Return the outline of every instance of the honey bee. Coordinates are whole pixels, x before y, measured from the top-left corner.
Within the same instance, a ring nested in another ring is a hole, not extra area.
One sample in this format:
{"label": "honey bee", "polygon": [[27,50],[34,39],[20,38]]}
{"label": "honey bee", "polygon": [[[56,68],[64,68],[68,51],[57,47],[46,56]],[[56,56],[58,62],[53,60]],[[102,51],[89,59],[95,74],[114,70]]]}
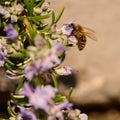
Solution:
{"label": "honey bee", "polygon": [[73,28],[72,35],[76,37],[77,41],[77,46],[80,51],[84,49],[86,45],[87,39],[87,37],[91,39],[96,41],[97,40],[95,36],[95,31],[89,28],[81,26],[82,25],[78,25],[71,23],[73,24],[69,24],[71,25],[69,26]]}

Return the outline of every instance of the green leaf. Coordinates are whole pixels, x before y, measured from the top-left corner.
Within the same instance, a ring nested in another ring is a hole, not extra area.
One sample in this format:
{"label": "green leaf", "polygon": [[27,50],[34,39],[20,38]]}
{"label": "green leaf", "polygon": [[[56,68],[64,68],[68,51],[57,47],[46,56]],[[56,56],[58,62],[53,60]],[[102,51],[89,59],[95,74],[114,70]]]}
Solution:
{"label": "green leaf", "polygon": [[25,73],[22,71],[17,70],[19,71],[17,71],[13,70],[13,71],[16,75],[17,79],[18,78],[25,75],[22,75]]}
{"label": "green leaf", "polygon": [[66,54],[65,56],[65,52],[61,52],[63,53],[60,53],[59,57],[60,57],[62,63],[64,61]]}
{"label": "green leaf", "polygon": [[69,101],[73,90],[73,88],[71,87],[68,92],[66,96],[66,97]]}
{"label": "green leaf", "polygon": [[12,71],[12,68],[10,64],[6,62],[4,65],[6,69]]}
{"label": "green leaf", "polygon": [[7,60],[7,63],[11,66],[15,66],[15,64],[9,60]]}
{"label": "green leaf", "polygon": [[46,15],[33,16],[29,17],[28,18],[37,24],[41,24],[39,23],[42,19],[46,19],[51,17],[51,14],[48,14]]}
{"label": "green leaf", "polygon": [[58,84],[56,76],[52,73],[51,74],[51,75],[53,82],[55,88],[58,88]]}
{"label": "green leaf", "polygon": [[7,108],[8,112],[12,117],[16,117],[17,113],[13,110],[10,104],[10,101],[8,101],[8,107]]}
{"label": "green leaf", "polygon": [[58,93],[59,94],[56,94],[55,98],[55,102],[58,103],[62,102],[62,100],[63,102],[66,97]]}
{"label": "green leaf", "polygon": [[26,96],[22,95],[14,95],[12,92],[11,95],[12,100],[14,100],[15,104],[22,106],[27,104],[28,102],[28,100]]}
{"label": "green leaf", "polygon": [[27,59],[22,62],[21,62],[15,65],[20,68],[20,67],[24,67],[22,66],[30,62],[31,60],[31,58],[27,58]]}
{"label": "green leaf", "polygon": [[44,33],[49,31],[51,28],[54,23],[55,25],[55,14],[53,10],[50,14],[51,14],[51,21],[50,25],[47,25],[49,26],[44,29],[42,30],[39,30],[40,33]]}
{"label": "green leaf", "polygon": [[34,4],[34,0],[24,0],[24,3],[28,11],[28,15],[30,15],[30,17],[33,13]]}
{"label": "green leaf", "polygon": [[37,77],[34,77],[34,83],[36,86],[40,85],[40,81],[41,83],[39,76],[35,76]]}
{"label": "green leaf", "polygon": [[45,38],[48,48],[51,48],[52,46],[48,38]]}
{"label": "green leaf", "polygon": [[30,19],[34,19],[39,21],[43,19],[46,19],[52,16],[51,15],[50,13],[46,15],[42,15],[29,17]]}
{"label": "green leaf", "polygon": [[21,89],[23,85],[26,79],[27,78],[22,78],[18,84],[17,89],[16,87],[15,93],[17,93],[20,89],[20,87]]}
{"label": "green leaf", "polygon": [[52,16],[51,27],[55,22],[55,13],[56,12],[52,11]]}
{"label": "green leaf", "polygon": [[16,99],[24,99],[26,97],[23,95],[14,95],[12,92],[11,94],[11,98],[15,100]]}
{"label": "green leaf", "polygon": [[45,1],[46,0],[42,0],[34,7],[41,7],[42,5]]}
{"label": "green leaf", "polygon": [[34,29],[33,29],[31,24],[27,18],[24,18],[24,24],[25,24],[29,35],[32,43],[34,46],[34,39],[37,33]]}
{"label": "green leaf", "polygon": [[23,95],[14,95],[12,92],[11,95],[12,100],[14,100],[15,104],[20,105],[24,105],[28,103],[28,101],[27,97],[26,97]]}
{"label": "green leaf", "polygon": [[11,53],[10,58],[14,58],[17,59],[24,58],[26,55],[22,53],[14,53],[16,54],[12,54]]}
{"label": "green leaf", "polygon": [[61,17],[64,11],[64,7],[62,7],[57,16],[55,20],[55,23],[57,23]]}

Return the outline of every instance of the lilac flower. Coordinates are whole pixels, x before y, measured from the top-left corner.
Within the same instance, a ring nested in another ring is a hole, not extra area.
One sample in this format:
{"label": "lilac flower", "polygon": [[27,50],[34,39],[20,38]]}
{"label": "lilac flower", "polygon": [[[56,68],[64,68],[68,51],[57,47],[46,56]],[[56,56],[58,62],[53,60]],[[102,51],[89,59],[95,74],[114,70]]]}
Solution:
{"label": "lilac flower", "polygon": [[56,120],[57,117],[57,120],[64,120],[64,117],[61,111],[60,111],[54,116],[55,115],[48,116],[47,120]]}
{"label": "lilac flower", "polygon": [[[44,72],[52,68],[54,64],[53,63],[49,58],[44,59],[46,60],[40,62],[41,66],[41,70]],[[55,60],[57,58],[58,62],[59,60],[56,56]]]}
{"label": "lilac flower", "polygon": [[35,44],[38,46],[42,46],[42,48],[45,44],[45,42],[43,38],[40,34],[37,34],[35,38]]}
{"label": "lilac flower", "polygon": [[34,113],[30,110],[23,107],[19,107],[20,109],[20,113],[17,117],[18,119],[16,120],[19,120],[19,117],[23,118],[25,120],[37,120],[37,119]]}
{"label": "lilac flower", "polygon": [[73,74],[74,70],[73,72],[73,69],[67,66],[63,66],[65,67],[62,67],[58,69],[55,70],[57,74],[62,75],[69,75]]}
{"label": "lilac flower", "polygon": [[62,33],[68,37],[69,41],[73,43],[74,44],[78,43],[77,42],[77,41],[76,37],[72,34],[74,30],[73,26],[71,25],[74,23],[75,19],[72,20],[66,24],[65,23],[61,29]]}
{"label": "lilac flower", "polygon": [[56,110],[69,109],[72,107],[72,104],[67,101],[69,100],[64,100],[62,103],[56,106],[57,109]]}
{"label": "lilac flower", "polygon": [[57,89],[52,87],[51,85],[48,85],[42,88],[42,89],[50,98],[54,98],[57,92]]}
{"label": "lilac flower", "polygon": [[[34,76],[38,75],[41,70],[43,72],[48,70],[52,68],[53,67],[55,66],[53,65],[60,64],[61,60],[60,61],[59,55],[60,53],[65,51],[66,50],[65,46],[61,43],[58,43],[50,49],[47,49],[47,51],[45,45],[44,47],[44,42],[42,37],[39,35],[38,34],[35,38],[36,44],[39,45],[35,47],[37,48],[31,46],[29,47],[28,48],[28,53],[29,55],[32,59],[32,63],[26,67],[24,71],[25,75],[25,77],[29,79],[30,81],[32,80]],[[41,46],[42,49],[39,49],[42,44],[42,48]]]}
{"label": "lilac flower", "polygon": [[18,34],[17,30],[14,28],[12,24],[10,24],[6,25],[6,26],[5,30],[6,28],[6,33],[9,39],[13,39],[17,38]]}
{"label": "lilac flower", "polygon": [[26,78],[31,81],[33,78],[33,77],[38,75],[39,69],[39,64],[38,66],[37,62],[33,62],[35,63],[32,63],[26,67],[24,71],[25,75]]}
{"label": "lilac flower", "polygon": [[62,45],[64,44],[60,43],[56,45],[52,48],[46,52],[45,58],[41,63],[41,70],[44,71],[45,71],[53,67],[55,63],[56,64],[60,64],[60,59],[58,58],[58,54],[65,51],[67,49]]}
{"label": "lilac flower", "polygon": [[66,100],[61,103],[62,104],[56,105],[51,108],[50,115],[49,115],[47,120],[53,120],[57,118],[59,120],[64,120],[64,116],[63,115],[62,110],[66,109],[70,109],[72,106],[72,104],[70,103]]}
{"label": "lilac flower", "polygon": [[53,24],[52,28],[51,26],[51,31],[54,32],[57,30],[57,24]]}
{"label": "lilac flower", "polygon": [[75,19],[74,19],[70,21],[66,24],[65,23],[61,29],[62,33],[68,36],[70,36],[72,33],[74,29],[73,28],[71,25],[75,22]]}
{"label": "lilac flower", "polygon": [[56,89],[49,85],[48,85],[43,88],[42,88],[38,86],[37,86],[33,92],[30,87],[26,82],[23,87],[23,90],[18,93],[21,94],[21,93],[27,96],[29,100],[29,103],[35,107],[35,109],[41,109],[48,113],[50,109],[50,106],[54,104],[54,101],[51,99],[54,98],[57,91]]}

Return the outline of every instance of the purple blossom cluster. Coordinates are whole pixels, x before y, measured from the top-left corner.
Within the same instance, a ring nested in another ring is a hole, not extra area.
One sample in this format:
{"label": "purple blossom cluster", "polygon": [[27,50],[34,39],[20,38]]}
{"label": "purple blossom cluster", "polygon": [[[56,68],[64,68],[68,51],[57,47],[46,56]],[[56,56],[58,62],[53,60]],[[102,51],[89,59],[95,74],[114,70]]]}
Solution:
{"label": "purple blossom cluster", "polygon": [[74,120],[76,117],[77,119],[78,120],[86,120],[88,119],[87,115],[83,113],[81,115],[80,112],[77,108],[75,112],[72,108],[73,105],[71,103],[70,104],[66,98],[62,103],[56,104],[54,100],[56,95],[58,92],[58,90],[50,85],[42,86],[38,86],[34,89],[29,87],[31,86],[27,83],[26,82],[21,90],[20,90],[18,94],[21,95],[25,95],[28,99],[28,104],[32,106],[30,107],[33,107],[33,109],[31,108],[27,108],[19,106],[18,107],[20,111],[20,112],[17,116],[17,120],[20,120],[18,119],[22,118],[26,120],[37,120],[37,117],[35,115],[35,111],[38,110],[43,110],[45,112],[46,116],[46,120],[56,120],[56,119],[60,120],[64,120],[64,115],[67,110],[68,114],[67,112],[69,119]]}
{"label": "purple blossom cluster", "polygon": [[37,76],[41,71],[44,72],[54,67],[54,65],[57,65],[61,63],[59,56],[60,53],[65,51],[66,50],[65,46],[62,46],[64,45],[60,43],[58,44],[57,44],[50,49],[49,49],[43,54],[41,55],[43,56],[39,56],[39,60],[35,60],[28,65],[26,67],[24,71],[25,73],[25,77],[29,79],[30,81],[35,77],[33,76]]}
{"label": "purple blossom cluster", "polygon": [[25,83],[22,89],[23,90],[20,90],[19,94],[21,94],[27,96],[29,100],[29,103],[33,106],[34,106],[35,109],[41,109],[48,113],[50,111],[50,107],[54,105],[55,104],[53,100],[53,97],[54,99],[56,92],[57,94],[57,89],[53,88],[52,86],[48,85],[44,87],[41,87],[37,86],[34,91],[32,91],[29,85],[30,84]]}
{"label": "purple blossom cluster", "polygon": [[67,101],[69,100],[64,100],[62,103],[58,104],[55,103],[54,99],[58,91],[58,90],[50,85],[47,85],[43,87],[41,86],[42,87],[37,86],[34,90],[30,88],[29,84],[27,83],[25,83],[23,87],[19,92],[19,95],[24,95],[28,97],[29,104],[33,106],[31,107],[34,107],[34,111],[30,110],[28,110],[25,108],[24,107],[20,107],[20,111],[21,113],[17,116],[21,116],[23,118],[28,118],[32,120],[37,120],[37,119],[34,114],[35,111],[36,110],[40,110],[39,109],[43,110],[46,114],[47,118],[45,119],[50,120],[56,120],[54,119],[64,120],[64,117],[63,110],[70,110],[72,106],[72,104]]}

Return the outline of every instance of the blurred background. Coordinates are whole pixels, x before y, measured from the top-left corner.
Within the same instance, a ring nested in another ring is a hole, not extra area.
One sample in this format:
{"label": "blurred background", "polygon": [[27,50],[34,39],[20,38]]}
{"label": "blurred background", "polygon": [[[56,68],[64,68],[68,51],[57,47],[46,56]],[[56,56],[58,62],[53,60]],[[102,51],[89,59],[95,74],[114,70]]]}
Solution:
{"label": "blurred background", "polygon": [[[59,26],[75,18],[77,23],[92,29],[96,31],[96,34],[98,41],[96,42],[89,39],[85,48],[83,51],[79,51],[77,48],[71,49],[68,52],[64,64],[69,66],[76,70],[75,76],[70,76],[64,79],[61,84],[60,88],[63,93],[67,93],[66,92],[71,84],[74,88],[71,100],[77,106],[83,111],[81,112],[87,112],[90,120],[120,120],[120,110],[119,112],[120,106],[120,6],[120,1],[116,0],[112,1],[113,0],[51,0],[51,4],[56,11],[56,14],[62,6],[65,6],[65,11],[58,25]],[[72,85],[70,81],[74,82]]]}
{"label": "blurred background", "polygon": [[[51,6],[54,8],[56,13],[64,6],[65,8],[64,14],[59,22],[58,27],[61,27],[65,23],[75,18],[77,23],[92,29],[96,31],[96,36],[98,40],[97,42],[88,39],[86,47],[83,51],[79,51],[76,47],[68,51],[64,64],[69,66],[76,70],[75,75],[66,77],[59,78],[60,82],[60,88],[61,92],[65,94],[69,89],[71,85],[74,89],[71,99],[72,102],[84,112],[88,114],[89,120],[120,120],[120,63],[120,20],[120,1],[116,0],[112,1],[113,0],[48,0],[51,2]],[[5,90],[9,91],[16,85],[11,84],[11,83],[8,79],[3,77],[4,71],[3,69],[0,69],[0,77],[1,75],[0,84],[0,90],[5,92],[0,93],[0,98],[4,103],[0,104],[2,107],[0,105],[0,112],[7,107],[3,105],[7,101],[3,95],[9,94]],[[5,82],[1,82],[4,80]],[[0,115],[1,117],[1,112]]]}

